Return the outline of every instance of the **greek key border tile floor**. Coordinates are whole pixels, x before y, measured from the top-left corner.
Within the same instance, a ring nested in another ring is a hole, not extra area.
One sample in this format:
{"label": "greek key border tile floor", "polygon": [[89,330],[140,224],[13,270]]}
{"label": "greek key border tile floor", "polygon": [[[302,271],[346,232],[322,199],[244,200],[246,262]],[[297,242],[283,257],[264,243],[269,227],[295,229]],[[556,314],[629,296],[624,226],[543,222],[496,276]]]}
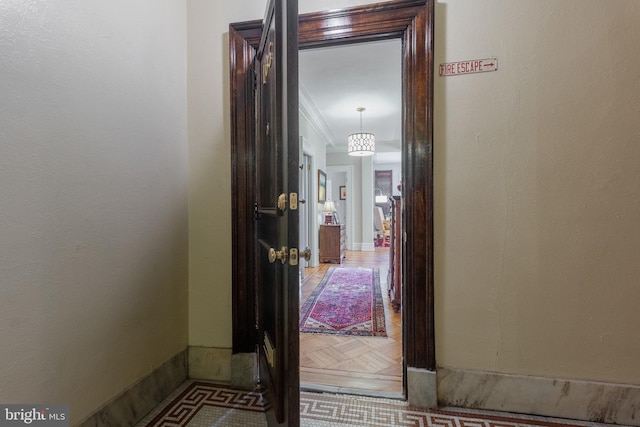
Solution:
{"label": "greek key border tile floor", "polygon": [[[541,427],[574,426],[601,427],[607,424],[590,423],[483,411],[462,410],[451,408],[444,410],[428,410],[409,407],[406,402],[395,400],[348,395],[302,392],[300,401],[301,427],[343,427],[366,426],[389,427],[401,426],[440,427]],[[136,427],[229,427],[236,426],[251,427],[266,426],[263,402],[259,393],[237,390],[209,382],[192,380],[184,383],[139,423]]]}

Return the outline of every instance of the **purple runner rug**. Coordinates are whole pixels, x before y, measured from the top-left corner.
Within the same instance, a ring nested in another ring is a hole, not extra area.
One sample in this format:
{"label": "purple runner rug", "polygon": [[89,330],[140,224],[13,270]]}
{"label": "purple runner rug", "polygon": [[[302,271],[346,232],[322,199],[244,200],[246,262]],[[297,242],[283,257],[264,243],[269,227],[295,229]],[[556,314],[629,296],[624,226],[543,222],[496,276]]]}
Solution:
{"label": "purple runner rug", "polygon": [[386,336],[384,308],[380,285],[379,270],[375,268],[352,268],[330,267],[321,281],[303,305],[300,314],[300,331],[310,333],[323,333],[341,335],[370,336]]}

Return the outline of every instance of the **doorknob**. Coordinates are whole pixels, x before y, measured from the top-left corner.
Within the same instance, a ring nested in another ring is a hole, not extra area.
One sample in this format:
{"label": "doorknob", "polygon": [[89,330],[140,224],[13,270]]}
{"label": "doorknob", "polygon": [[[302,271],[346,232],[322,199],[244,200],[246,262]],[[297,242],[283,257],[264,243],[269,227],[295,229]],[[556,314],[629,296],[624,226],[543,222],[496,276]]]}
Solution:
{"label": "doorknob", "polygon": [[306,247],[305,250],[300,253],[300,257],[305,259],[306,261],[310,261],[311,257],[311,251],[309,247]]}
{"label": "doorknob", "polygon": [[305,204],[306,202],[306,200],[304,199],[300,199],[299,202],[301,204]]}
{"label": "doorknob", "polygon": [[270,248],[269,251],[268,258],[270,263],[275,263],[276,259],[280,260],[282,264],[286,264],[287,254],[287,248],[283,246],[281,250],[277,251],[273,248]]}

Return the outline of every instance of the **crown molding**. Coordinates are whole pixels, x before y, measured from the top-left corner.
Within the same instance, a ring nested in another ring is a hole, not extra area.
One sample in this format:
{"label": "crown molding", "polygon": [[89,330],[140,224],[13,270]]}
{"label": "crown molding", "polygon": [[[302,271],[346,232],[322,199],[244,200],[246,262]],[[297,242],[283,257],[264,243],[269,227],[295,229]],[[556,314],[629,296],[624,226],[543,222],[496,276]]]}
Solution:
{"label": "crown molding", "polygon": [[310,123],[318,133],[322,136],[325,141],[325,144],[335,147],[335,137],[318,108],[316,106],[303,83],[299,81],[299,104],[300,112]]}

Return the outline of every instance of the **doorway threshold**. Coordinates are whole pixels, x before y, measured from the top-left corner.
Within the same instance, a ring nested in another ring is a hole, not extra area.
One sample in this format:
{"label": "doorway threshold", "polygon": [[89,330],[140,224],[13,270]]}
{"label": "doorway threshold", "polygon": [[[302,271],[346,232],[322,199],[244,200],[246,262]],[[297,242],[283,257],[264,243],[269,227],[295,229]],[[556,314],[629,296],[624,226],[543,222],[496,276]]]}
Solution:
{"label": "doorway threshold", "polygon": [[346,387],[325,385],[301,382],[300,385],[300,391],[317,392],[337,394],[355,395],[378,398],[383,398],[401,400],[406,400],[404,393],[399,392],[376,390],[365,389]]}

